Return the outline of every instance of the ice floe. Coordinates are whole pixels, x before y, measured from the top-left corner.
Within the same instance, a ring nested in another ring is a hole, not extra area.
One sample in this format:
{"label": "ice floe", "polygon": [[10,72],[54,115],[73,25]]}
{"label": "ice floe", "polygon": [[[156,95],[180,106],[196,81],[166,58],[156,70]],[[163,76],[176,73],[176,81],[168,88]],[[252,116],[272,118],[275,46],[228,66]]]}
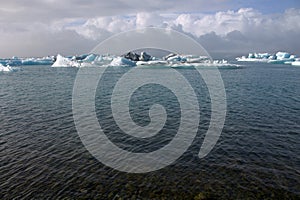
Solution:
{"label": "ice floe", "polygon": [[12,67],[8,66],[3,66],[5,65],[0,64],[0,72],[9,72],[13,71]]}
{"label": "ice floe", "polygon": [[274,54],[266,53],[250,53],[249,52],[248,57],[244,56],[240,57],[237,57],[236,60],[240,62],[262,62],[274,64],[290,64],[296,60],[296,56],[291,54],[287,52],[278,52]]}
{"label": "ice floe", "polygon": [[89,67],[112,66],[127,66],[131,67],[138,66],[155,66],[176,67],[183,66],[181,67],[204,66],[215,66],[220,67],[225,66],[238,67],[239,65],[229,63],[225,60],[212,60],[205,56],[188,55],[178,54],[173,54],[173,53],[161,58],[157,58],[152,56],[145,52],[138,54],[134,52],[129,52],[121,56],[111,55],[103,55],[91,54],[82,56],[64,57],[60,55],[60,54],[56,56],[56,60],[51,67]]}
{"label": "ice floe", "polygon": [[90,67],[113,66],[127,66],[131,67],[148,66],[161,66],[172,67],[185,66],[183,67],[192,66],[216,66],[220,67],[225,66],[233,66],[237,67],[238,65],[229,63],[225,60],[213,60],[206,56],[189,55],[172,53],[161,58],[155,57],[143,51],[139,53],[129,52],[121,56],[117,55],[98,55],[93,53],[74,56],[62,56],[60,53],[56,56],[50,56],[38,58],[22,58],[14,57],[7,59],[0,59],[0,63],[3,66],[40,65],[49,65],[53,67]]}
{"label": "ice floe", "polygon": [[34,58],[24,58],[14,57],[10,58],[0,59],[0,64],[5,65],[13,66],[30,65],[49,65],[53,64],[54,60],[54,56],[46,56],[48,57]]}
{"label": "ice floe", "polygon": [[56,60],[52,65],[52,67],[80,67],[80,63],[75,59],[77,58],[71,58],[63,57],[63,56],[59,54],[56,56]]}
{"label": "ice floe", "polygon": [[122,57],[118,57],[114,58],[110,64],[112,66],[136,66],[136,63],[133,61],[132,61],[129,59]]}
{"label": "ice floe", "polygon": [[296,59],[295,61],[290,63],[291,65],[296,66],[300,66],[300,59]]}

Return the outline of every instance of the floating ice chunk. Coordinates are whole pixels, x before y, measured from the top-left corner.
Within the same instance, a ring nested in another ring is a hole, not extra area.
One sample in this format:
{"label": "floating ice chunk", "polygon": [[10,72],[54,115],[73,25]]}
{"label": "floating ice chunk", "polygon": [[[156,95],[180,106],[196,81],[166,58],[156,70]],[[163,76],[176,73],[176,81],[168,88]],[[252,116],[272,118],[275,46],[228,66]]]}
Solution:
{"label": "floating ice chunk", "polygon": [[300,60],[296,60],[293,62],[291,62],[291,65],[296,66],[300,66]]}
{"label": "floating ice chunk", "polygon": [[10,72],[14,70],[9,66],[5,66],[1,64],[0,65],[0,72]]}
{"label": "floating ice chunk", "polygon": [[167,61],[161,60],[153,60],[151,61],[147,61],[149,62],[144,61],[140,61],[136,62],[137,67],[138,66],[143,65],[166,65],[169,63]]}
{"label": "floating ice chunk", "polygon": [[240,57],[237,57],[236,60],[240,62],[268,62],[269,60],[270,59],[262,58],[248,58],[250,57],[247,58],[244,56]]}
{"label": "floating ice chunk", "polygon": [[92,64],[101,66],[105,65],[109,65],[114,58],[115,58],[114,56],[106,55],[97,55],[92,63]]}
{"label": "floating ice chunk", "polygon": [[52,57],[33,58],[24,58],[12,57],[14,58],[4,59],[0,59],[0,63],[3,65],[17,66],[26,65],[52,65],[54,61],[54,58]]}
{"label": "floating ice chunk", "polygon": [[173,54],[170,54],[164,57],[163,59],[168,61],[169,62],[174,63],[178,62],[185,63],[199,63],[208,62],[210,59],[208,57],[204,56],[188,55],[183,55],[185,54],[181,55],[172,53]]}
{"label": "floating ice chunk", "polygon": [[172,62],[177,62],[182,61],[182,57],[178,55],[174,55],[174,56],[169,57],[168,56],[167,61]]}
{"label": "floating ice chunk", "polygon": [[252,58],[261,59],[268,59],[271,55],[268,53],[249,53],[248,56],[249,59],[254,59]]}
{"label": "floating ice chunk", "polygon": [[136,66],[136,63],[130,60],[123,57],[116,57],[118,58],[114,58],[111,62],[110,65],[113,66]]}
{"label": "floating ice chunk", "polygon": [[22,65],[52,65],[54,61],[54,58],[52,57],[44,57],[40,58],[26,58],[21,60]]}
{"label": "floating ice chunk", "polygon": [[214,62],[198,63],[179,63],[169,64],[170,67],[175,68],[187,68],[194,67],[201,68],[205,67],[204,68],[208,67],[208,68],[212,67],[216,67],[222,69],[235,69],[240,67],[241,66],[236,64],[226,63],[227,62],[221,63],[224,61],[212,61]]}
{"label": "floating ice chunk", "polygon": [[201,57],[191,57],[187,58],[187,63],[198,63],[205,62],[209,60],[209,58],[204,56],[199,56]]}
{"label": "floating ice chunk", "polygon": [[168,58],[176,56],[178,54],[172,53],[171,53],[166,56],[162,58],[165,60],[169,59]]}
{"label": "floating ice chunk", "polygon": [[268,61],[268,63],[277,64],[291,64],[291,62],[295,61],[296,56],[294,55],[292,55],[286,52],[278,52],[276,53],[274,58]]}
{"label": "floating ice chunk", "polygon": [[80,67],[80,63],[79,63],[75,60],[61,56],[59,53],[56,58],[56,60],[53,64],[52,67]]}
{"label": "floating ice chunk", "polygon": [[84,62],[93,62],[97,57],[97,55],[93,54],[91,54],[89,55],[82,60]]}
{"label": "floating ice chunk", "polygon": [[213,64],[221,64],[219,65],[226,64],[224,65],[228,64],[228,61],[223,59],[221,60],[213,60]]}
{"label": "floating ice chunk", "polygon": [[0,59],[0,64],[4,65],[5,66],[9,65],[10,66],[18,66],[22,65],[22,63],[20,59],[16,57],[12,57],[14,58],[4,59]]}
{"label": "floating ice chunk", "polygon": [[291,55],[289,53],[285,52],[278,52],[274,55],[276,55],[278,61],[279,60],[286,59],[290,58]]}
{"label": "floating ice chunk", "polygon": [[123,57],[129,60],[135,61],[139,61],[140,59],[140,55],[136,54],[138,53],[132,52],[128,52],[128,53],[122,56]]}
{"label": "floating ice chunk", "polygon": [[151,60],[151,56],[145,52],[141,52],[141,54],[139,60],[142,61],[150,61]]}
{"label": "floating ice chunk", "polygon": [[258,53],[257,55],[256,53],[256,58],[267,59],[271,56],[269,53]]}
{"label": "floating ice chunk", "polygon": [[249,53],[249,54],[247,58],[245,56],[239,57],[236,58],[237,61],[241,61],[246,62],[244,61],[251,62],[266,62],[274,64],[289,64],[294,61],[295,61],[296,56],[286,52],[277,52],[277,53],[272,55],[268,53]]}

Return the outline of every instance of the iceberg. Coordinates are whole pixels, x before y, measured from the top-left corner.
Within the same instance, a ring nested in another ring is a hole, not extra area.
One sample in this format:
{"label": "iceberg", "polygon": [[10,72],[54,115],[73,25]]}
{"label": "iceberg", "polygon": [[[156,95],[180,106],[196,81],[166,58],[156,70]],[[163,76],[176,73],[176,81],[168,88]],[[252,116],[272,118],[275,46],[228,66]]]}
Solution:
{"label": "iceberg", "polygon": [[58,54],[56,57],[56,61],[52,64],[52,67],[80,67],[80,63],[75,59],[72,58],[72,59],[65,57],[61,56],[63,55]]}
{"label": "iceberg", "polygon": [[160,60],[158,59],[147,61],[137,61],[136,64],[138,66],[162,66],[178,68],[183,67],[225,67],[236,68],[240,66],[235,64],[228,63],[228,61],[223,59],[224,60],[212,60],[209,58],[205,56],[188,55],[171,53]]}
{"label": "iceberg", "polygon": [[243,56],[241,57],[237,57],[236,60],[240,62],[269,62],[267,61],[271,58],[271,54],[267,53],[250,53],[249,52],[248,57]]}
{"label": "iceberg", "polygon": [[291,65],[296,66],[300,66],[300,59],[299,58],[297,59],[293,62],[290,63]]}
{"label": "iceberg", "polygon": [[208,57],[204,56],[199,56],[201,57],[187,57],[187,58],[186,62],[189,63],[198,63],[209,62],[210,61]]}
{"label": "iceberg", "polygon": [[136,66],[136,63],[130,60],[123,57],[119,57],[115,58],[111,61],[110,66]]}
{"label": "iceberg", "polygon": [[28,65],[52,65],[54,61],[54,57],[46,56],[48,57],[36,58],[22,58],[14,57],[6,59],[0,59],[0,63],[3,65],[17,66]]}
{"label": "iceberg", "polygon": [[121,56],[129,60],[135,61],[139,61],[140,59],[140,55],[136,54],[138,53],[132,52],[131,51],[126,54]]}
{"label": "iceberg", "polygon": [[[129,52],[126,54],[120,56],[107,54],[103,55],[94,54],[94,53],[65,57],[60,54],[56,56],[50,56],[38,58],[21,58],[15,57],[7,59],[0,59],[0,63],[3,66],[12,65],[14,66],[19,65],[50,65],[53,67],[90,67],[113,66],[128,66],[132,67],[137,66],[161,66],[166,67],[189,66],[198,66],[202,65],[209,66],[226,66],[231,65],[226,60],[214,61],[209,58],[210,57],[204,56],[178,54],[172,53],[164,57],[158,58],[154,57],[143,51],[138,54],[134,52]],[[1,71],[8,70],[7,68],[2,67]],[[283,57],[287,57],[284,53]]]}
{"label": "iceberg", "polygon": [[222,69],[235,69],[240,67],[240,65],[236,64],[229,63],[227,60],[214,60],[211,62],[212,61],[207,62],[191,63],[171,63],[167,66],[173,67],[171,68],[194,67],[200,68],[198,67],[204,68],[202,67],[207,68],[216,67]]}
{"label": "iceberg", "polygon": [[169,63],[167,61],[159,60],[154,60],[150,61],[146,61],[148,62],[144,61],[137,61],[136,64],[137,66],[146,65],[166,65]]}
{"label": "iceberg", "polygon": [[188,55],[180,54],[176,54],[172,53],[164,57],[163,58],[163,59],[169,61],[167,62],[175,63],[179,62],[184,63],[204,63],[211,62],[209,57],[205,56]]}
{"label": "iceberg", "polygon": [[14,56],[14,57],[6,59],[0,59],[0,64],[4,65],[5,66],[9,65],[10,66],[18,66],[22,65],[21,59],[18,59],[20,58]]}
{"label": "iceberg", "polygon": [[134,61],[148,61],[152,60],[152,56],[143,51],[140,54],[140,55],[134,52],[131,51],[121,56],[129,60]]}
{"label": "iceberg", "polygon": [[89,54],[84,56],[77,57],[73,56],[72,58],[68,57],[65,57],[59,54],[56,56],[56,60],[52,65],[52,67],[90,67],[107,65],[114,66],[136,66],[135,62],[130,60],[123,57],[110,56],[106,55]]}
{"label": "iceberg", "polygon": [[289,63],[295,61],[295,57],[297,56],[293,55],[292,55],[286,52],[277,52],[275,55],[274,59],[269,60],[268,63],[279,64],[291,64]]}
{"label": "iceberg", "polygon": [[150,61],[152,58],[152,56],[151,56],[145,52],[141,52],[140,59],[140,61]]}
{"label": "iceberg", "polygon": [[294,61],[295,61],[296,56],[291,54],[287,52],[277,52],[277,53],[272,55],[268,53],[250,53],[249,52],[248,57],[244,56],[240,57],[237,57],[236,60],[240,62],[264,62],[274,64],[290,64]]}
{"label": "iceberg", "polygon": [[54,61],[54,57],[45,57],[41,58],[30,58],[22,59],[21,62],[22,65],[52,65]]}
{"label": "iceberg", "polygon": [[164,57],[163,58],[163,59],[169,62],[174,62],[172,63],[179,62],[186,62],[187,60],[185,56],[183,55],[181,55],[172,53]]}
{"label": "iceberg", "polygon": [[5,66],[0,63],[0,72],[10,72],[14,70],[9,66]]}
{"label": "iceberg", "polygon": [[93,62],[97,57],[97,55],[95,54],[91,54],[87,55],[84,59],[81,60],[84,62]]}

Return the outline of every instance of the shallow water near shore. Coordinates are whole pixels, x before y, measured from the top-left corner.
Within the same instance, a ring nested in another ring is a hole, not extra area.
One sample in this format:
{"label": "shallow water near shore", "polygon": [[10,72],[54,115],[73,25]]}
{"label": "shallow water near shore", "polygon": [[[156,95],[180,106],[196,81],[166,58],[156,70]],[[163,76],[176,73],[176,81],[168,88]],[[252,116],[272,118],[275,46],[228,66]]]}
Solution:
{"label": "shallow water near shore", "polygon": [[[225,87],[227,99],[227,116],[221,136],[213,150],[203,159],[198,159],[198,153],[209,124],[211,103],[205,83],[194,68],[176,68],[190,82],[198,98],[201,116],[197,135],[192,145],[175,163],[160,170],[142,174],[133,174],[117,171],[102,164],[86,150],[77,133],[73,118],[72,107],[72,91],[78,68],[52,68],[48,66],[25,66],[15,72],[0,75],[0,199],[72,199],[76,198],[117,199],[158,199],[162,198],[173,199],[281,199],[300,199],[300,68],[286,65],[279,65],[247,63],[236,69],[220,69]],[[147,152],[160,148],[171,140],[178,128],[180,112],[178,113],[179,104],[174,95],[163,87],[148,86],[140,88],[134,95],[131,107],[135,121],[141,124],[149,123],[148,108],[153,101],[159,102],[167,108],[169,124],[164,127],[164,132],[148,142],[135,140],[119,133],[111,114],[109,95],[115,83],[130,68],[124,67],[112,67],[107,70],[106,76],[101,81],[96,94],[96,111],[99,121],[104,128],[108,137],[122,148],[139,152]],[[147,74],[147,67],[143,71]]]}

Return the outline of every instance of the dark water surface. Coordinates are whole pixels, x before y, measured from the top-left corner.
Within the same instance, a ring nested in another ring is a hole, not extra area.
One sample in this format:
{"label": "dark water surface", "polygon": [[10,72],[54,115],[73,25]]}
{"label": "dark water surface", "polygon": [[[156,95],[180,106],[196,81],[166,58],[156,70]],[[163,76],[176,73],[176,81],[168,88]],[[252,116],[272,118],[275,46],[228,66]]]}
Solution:
{"label": "dark water surface", "polygon": [[[211,106],[207,88],[195,69],[178,69],[190,82],[197,94],[201,110],[201,118],[196,138],[186,153],[173,164],[160,170],[144,174],[130,174],[112,169],[103,165],[86,150],[77,133],[74,123],[72,111],[72,91],[77,69],[69,68],[51,68],[47,66],[28,66],[19,71],[0,75],[0,199],[145,199],[300,199],[300,68],[283,65],[253,64],[246,64],[238,69],[220,69],[225,86],[227,98],[227,115],[222,134],[217,144],[207,157],[200,160],[197,156],[209,123]],[[157,102],[165,106],[168,118],[164,131],[147,142],[143,140],[135,140],[119,132],[111,114],[109,96],[115,83],[128,69],[115,67],[108,70],[97,91],[96,108],[98,119],[106,131],[107,136],[119,146],[127,150],[142,152],[148,152],[160,148],[168,143],[176,133],[179,121],[178,102],[173,94],[165,88],[148,85],[139,89],[133,96],[130,107],[134,121],[141,125],[149,123],[148,110],[152,102]]]}

